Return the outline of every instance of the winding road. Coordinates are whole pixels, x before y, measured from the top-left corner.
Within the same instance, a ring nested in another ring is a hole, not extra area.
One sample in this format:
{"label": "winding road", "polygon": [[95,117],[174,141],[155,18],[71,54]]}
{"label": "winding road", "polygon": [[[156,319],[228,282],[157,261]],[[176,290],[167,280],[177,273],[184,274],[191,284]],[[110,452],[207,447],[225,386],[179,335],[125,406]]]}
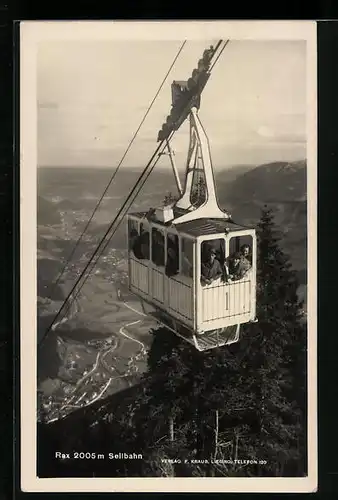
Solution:
{"label": "winding road", "polygon": [[[146,355],[147,350],[145,344],[141,341],[133,337],[128,330],[129,327],[142,323],[142,319],[138,319],[127,323],[119,328],[118,334],[131,342],[135,342],[139,348],[135,354],[129,359],[126,372],[124,374],[118,373],[116,368],[106,362],[106,357],[117,349],[120,343],[115,331],[110,339],[115,343],[103,348],[98,352],[93,366],[89,372],[84,374],[77,382],[73,390],[58,408],[54,410],[47,421],[51,422],[59,418],[60,412],[64,413],[64,409],[75,409],[87,406],[102,398],[107,391],[114,380],[127,377],[138,371],[137,361]],[[100,367],[109,375],[109,379],[105,383],[98,394],[93,398],[81,404],[84,398],[90,394],[91,390],[87,391],[86,387],[90,380],[97,372],[101,371]],[[55,324],[53,330],[63,323],[73,318],[81,309],[76,300],[69,314]],[[121,290],[117,289],[117,297],[121,304],[133,312],[143,317],[147,317],[147,315],[135,309],[122,298]],[[106,299],[105,301],[108,305],[115,306],[118,312],[120,309],[119,305],[115,303],[109,303]],[[107,320],[106,324],[110,323]]]}

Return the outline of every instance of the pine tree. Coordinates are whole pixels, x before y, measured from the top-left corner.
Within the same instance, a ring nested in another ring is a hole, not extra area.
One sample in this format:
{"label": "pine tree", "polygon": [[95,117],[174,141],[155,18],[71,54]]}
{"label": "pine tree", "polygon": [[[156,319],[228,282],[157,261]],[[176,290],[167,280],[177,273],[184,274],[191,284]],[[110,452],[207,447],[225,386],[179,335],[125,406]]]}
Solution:
{"label": "pine tree", "polygon": [[[223,410],[223,425],[226,420],[224,415],[234,421],[234,413],[237,419],[238,407],[242,408],[252,404],[249,395],[236,389],[238,378],[238,366],[233,360],[233,352],[223,349],[216,349],[202,353],[164,328],[160,328],[153,332],[154,338],[148,357],[148,371],[146,375],[146,390],[137,419],[140,433],[143,437],[145,447],[160,440],[162,446],[168,442],[168,421],[173,418],[175,439],[170,448],[164,451],[173,457],[202,459],[209,459],[214,456],[215,411],[219,409]],[[199,473],[205,475],[212,473],[211,467],[201,465]],[[195,465],[189,472],[196,473]],[[224,430],[221,426],[220,432]],[[235,412],[230,409],[235,408]]]}
{"label": "pine tree", "polygon": [[267,460],[267,465],[255,471],[260,474],[284,475],[286,465],[291,471],[291,464],[298,463],[304,450],[300,444],[303,440],[305,422],[304,413],[305,376],[306,330],[302,318],[302,304],[298,301],[297,291],[298,285],[295,271],[292,270],[289,258],[280,248],[281,235],[275,226],[273,212],[265,207],[258,227],[257,306],[258,323],[246,327],[245,332],[250,342],[250,366],[248,377],[252,382],[252,389],[256,396],[256,409],[258,422],[257,435],[250,441],[262,460]]}

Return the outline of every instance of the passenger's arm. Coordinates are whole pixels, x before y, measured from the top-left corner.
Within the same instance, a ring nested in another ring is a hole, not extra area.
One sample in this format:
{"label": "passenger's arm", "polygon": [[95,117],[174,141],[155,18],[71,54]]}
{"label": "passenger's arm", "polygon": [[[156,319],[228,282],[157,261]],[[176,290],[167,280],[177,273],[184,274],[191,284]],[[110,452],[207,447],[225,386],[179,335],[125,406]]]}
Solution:
{"label": "passenger's arm", "polygon": [[206,277],[205,273],[205,269],[203,263],[201,266],[201,283],[204,284],[209,284],[213,281],[211,280],[210,279]]}

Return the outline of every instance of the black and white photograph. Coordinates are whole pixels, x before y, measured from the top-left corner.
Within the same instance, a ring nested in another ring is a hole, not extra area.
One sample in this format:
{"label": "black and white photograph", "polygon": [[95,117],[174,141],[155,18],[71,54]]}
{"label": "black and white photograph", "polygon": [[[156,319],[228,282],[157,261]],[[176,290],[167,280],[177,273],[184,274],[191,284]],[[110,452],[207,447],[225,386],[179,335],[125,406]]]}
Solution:
{"label": "black and white photograph", "polygon": [[21,486],[24,491],[76,491],[315,492],[317,487],[317,439],[316,168],[316,23],[304,21],[220,22],[104,22],[21,22],[20,113],[21,175]]}

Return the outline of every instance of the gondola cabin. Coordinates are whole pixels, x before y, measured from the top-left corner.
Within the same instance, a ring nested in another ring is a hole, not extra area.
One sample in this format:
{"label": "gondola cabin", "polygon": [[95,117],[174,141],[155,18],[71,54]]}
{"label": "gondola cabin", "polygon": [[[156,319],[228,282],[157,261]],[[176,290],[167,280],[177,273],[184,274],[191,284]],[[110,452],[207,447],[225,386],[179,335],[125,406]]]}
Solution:
{"label": "gondola cabin", "polygon": [[[200,351],[237,342],[241,324],[256,321],[256,237],[255,230],[235,224],[230,214],[219,207],[214,179],[209,140],[198,114],[201,93],[210,75],[210,63],[217,58],[217,50],[222,50],[220,41],[216,46],[206,50],[189,80],[172,82],[172,110],[158,134],[158,141],[167,148],[180,197],[175,203],[142,213],[128,213],[128,240],[129,286],[131,292],[138,296],[145,308],[155,319],[192,344]],[[190,122],[190,133],[184,185],[182,189],[170,144],[171,137],[188,117]]]}
{"label": "gondola cabin", "polygon": [[[256,239],[254,230],[241,227],[224,219],[202,218],[176,224],[164,222],[153,213],[130,213],[128,217],[129,290],[139,297],[150,314],[163,324],[194,345],[198,350],[202,350],[235,342],[239,340],[239,325],[256,320]],[[242,277],[231,275],[231,257],[244,250],[250,253],[246,256],[251,265]],[[204,276],[211,254],[217,259],[219,276],[214,276],[211,282],[205,280]],[[176,209],[175,217],[185,212]]]}

